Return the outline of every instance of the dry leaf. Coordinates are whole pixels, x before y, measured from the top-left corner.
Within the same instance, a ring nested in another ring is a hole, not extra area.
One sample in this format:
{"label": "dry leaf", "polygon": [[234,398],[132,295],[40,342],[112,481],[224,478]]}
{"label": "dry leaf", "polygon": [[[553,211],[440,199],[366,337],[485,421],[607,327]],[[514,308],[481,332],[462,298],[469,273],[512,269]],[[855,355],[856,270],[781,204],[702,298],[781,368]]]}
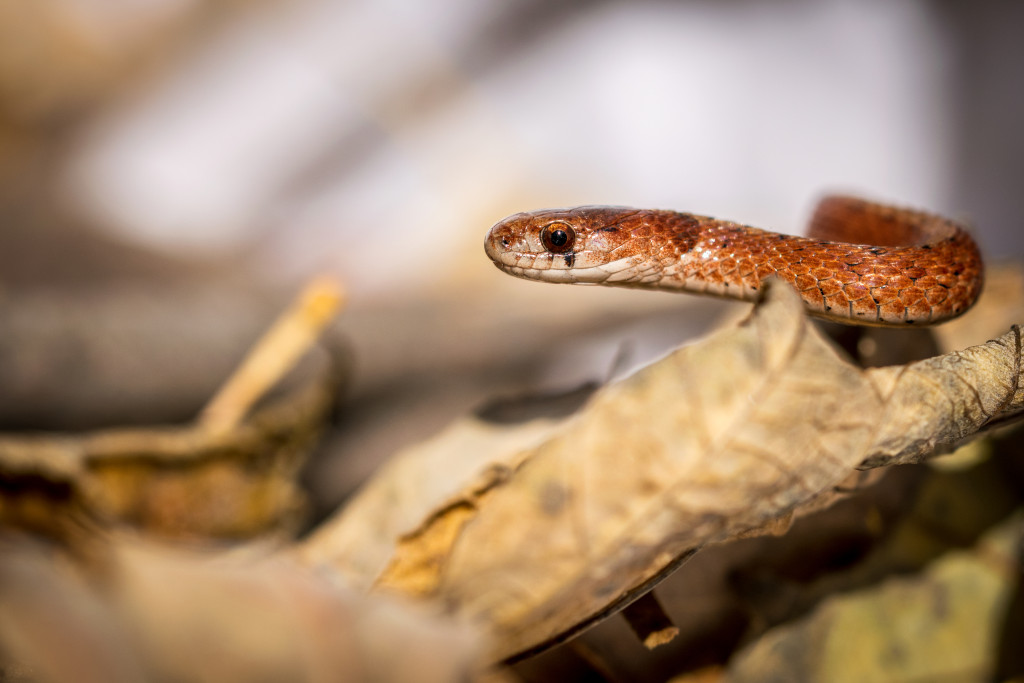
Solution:
{"label": "dry leaf", "polygon": [[[597,393],[579,413],[562,423],[544,425],[530,437],[549,436],[534,448],[502,431],[509,444],[468,454],[452,435],[397,461],[342,514],[312,538],[303,551],[308,562],[334,561],[345,576],[356,576],[355,583],[443,601],[453,612],[480,622],[492,633],[494,660],[517,657],[566,637],[636,598],[703,544],[732,538],[777,523],[838,486],[856,467],[916,460],[949,448],[984,427],[1020,414],[1024,401],[1020,383],[1020,338],[1016,328],[996,342],[908,366],[864,371],[844,360],[807,320],[789,288],[773,285],[748,321],[686,348]],[[351,530],[370,525],[387,537],[371,544],[365,558]],[[379,524],[372,516],[404,500],[402,512]],[[397,479],[419,472],[446,479],[438,488],[420,479]],[[425,484],[427,491],[409,500],[400,493]],[[450,432],[455,435],[484,427],[470,423]],[[449,470],[449,458],[463,465]],[[331,547],[343,535],[349,543]]]}
{"label": "dry leaf", "polygon": [[297,550],[309,564],[329,564],[351,585],[362,590],[370,589],[393,556],[395,539],[423,525],[425,511],[445,526],[451,513],[457,516],[511,472],[526,452],[550,435],[556,420],[537,419],[514,426],[493,425],[471,420],[458,423],[436,437],[407,451],[403,457],[396,458],[384,466],[347,507],[315,531]]}
{"label": "dry leaf", "polygon": [[60,682],[159,681],[347,681],[354,682],[421,681],[439,683],[474,680],[479,656],[478,637],[467,629],[392,600],[355,594],[325,576],[252,546],[230,553],[184,551],[142,542],[137,538],[93,539],[108,551],[101,569],[68,561],[58,549],[21,538],[0,534],[0,643],[4,643],[0,671],[24,670],[28,679]]}
{"label": "dry leaf", "polygon": [[993,671],[1007,609],[1021,567],[1016,546],[1024,529],[1019,513],[988,533],[975,547],[946,554],[920,574],[891,578],[877,585],[829,598],[802,619],[776,627],[734,657],[723,680],[734,683],[774,680],[817,680],[838,683],[955,680],[1007,680]]}
{"label": "dry leaf", "polygon": [[298,470],[322,429],[337,396],[342,361],[326,349],[313,346],[343,298],[339,286],[331,280],[315,280],[273,326],[193,424],[99,430],[77,434],[13,434],[0,437],[0,523],[66,540],[74,536],[77,523],[88,521],[107,525],[126,524],[162,536],[248,537],[295,527],[306,500],[296,481]]}
{"label": "dry leaf", "polygon": [[996,426],[1019,418],[1024,410],[1024,387],[1021,364],[1021,329],[1015,325],[1012,330],[997,340],[908,365],[872,369],[865,371],[886,410],[870,449],[865,455],[863,467],[916,462],[936,453],[949,451],[959,443],[974,436],[980,429]]}
{"label": "dry leaf", "polygon": [[126,524],[161,536],[240,538],[295,527],[305,499],[296,481],[298,471],[319,434],[336,395],[336,381],[327,358],[320,357],[320,366],[310,378],[258,411],[230,432],[214,434],[196,426],[111,429],[78,434],[0,436],[0,477],[5,483],[0,500],[0,523],[56,537],[67,537],[67,527],[88,518],[101,524]]}

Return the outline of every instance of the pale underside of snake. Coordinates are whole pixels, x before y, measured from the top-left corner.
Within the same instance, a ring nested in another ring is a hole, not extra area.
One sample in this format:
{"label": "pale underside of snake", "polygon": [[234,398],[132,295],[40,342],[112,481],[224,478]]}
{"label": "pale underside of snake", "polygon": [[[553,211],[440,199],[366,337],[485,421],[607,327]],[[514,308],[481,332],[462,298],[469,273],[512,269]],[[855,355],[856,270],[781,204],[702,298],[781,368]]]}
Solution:
{"label": "pale underside of snake", "polygon": [[485,251],[501,270],[521,278],[556,283],[595,284],[699,293],[753,301],[766,278],[778,277],[797,289],[811,315],[849,324],[898,326],[936,324],[964,313],[977,299],[983,283],[983,265],[979,249],[967,230],[955,221],[929,213],[885,205],[845,196],[829,196],[822,200],[813,215],[807,237],[785,235],[714,218],[672,211],[596,206],[519,213],[502,220],[491,229],[485,241]]}

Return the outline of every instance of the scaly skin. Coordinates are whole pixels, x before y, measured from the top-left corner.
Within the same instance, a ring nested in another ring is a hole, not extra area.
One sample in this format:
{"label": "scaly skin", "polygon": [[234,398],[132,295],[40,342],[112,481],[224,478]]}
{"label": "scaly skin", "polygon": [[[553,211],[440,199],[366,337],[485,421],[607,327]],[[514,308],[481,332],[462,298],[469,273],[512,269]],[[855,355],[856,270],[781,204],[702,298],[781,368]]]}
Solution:
{"label": "scaly skin", "polygon": [[[838,196],[822,200],[812,220],[809,238],[784,235],[705,216],[667,211],[595,206],[515,214],[494,225],[485,241],[485,251],[500,269],[518,277],[542,281],[684,291],[747,300],[754,299],[764,279],[773,276],[788,282],[800,293],[810,314],[848,324],[903,326],[909,324],[931,325],[961,315],[974,303],[982,288],[983,266],[978,246],[960,224],[936,215]],[[542,234],[555,235],[545,244]]]}

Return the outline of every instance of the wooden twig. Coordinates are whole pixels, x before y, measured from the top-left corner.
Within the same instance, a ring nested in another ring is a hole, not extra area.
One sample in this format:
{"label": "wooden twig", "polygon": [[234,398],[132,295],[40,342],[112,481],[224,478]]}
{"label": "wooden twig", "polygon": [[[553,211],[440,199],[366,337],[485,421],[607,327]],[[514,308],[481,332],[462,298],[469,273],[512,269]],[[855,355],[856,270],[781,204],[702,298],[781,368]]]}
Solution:
{"label": "wooden twig", "polygon": [[238,424],[265,393],[277,383],[314,344],[327,324],[332,320],[344,301],[344,294],[340,284],[330,277],[322,277],[311,282],[292,305],[275,322],[252,348],[240,365],[202,410],[198,421],[200,428],[208,432],[221,433],[229,431]]}
{"label": "wooden twig", "polygon": [[648,650],[670,642],[678,633],[678,629],[664,610],[653,591],[650,591],[622,610],[622,614],[626,621]]}

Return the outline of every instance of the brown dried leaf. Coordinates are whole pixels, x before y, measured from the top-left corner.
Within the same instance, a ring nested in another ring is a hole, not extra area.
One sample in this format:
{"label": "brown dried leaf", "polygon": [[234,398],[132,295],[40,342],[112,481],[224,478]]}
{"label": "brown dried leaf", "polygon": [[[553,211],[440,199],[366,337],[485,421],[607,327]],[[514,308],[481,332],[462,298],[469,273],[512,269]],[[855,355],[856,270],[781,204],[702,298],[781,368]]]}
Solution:
{"label": "brown dried leaf", "polygon": [[863,463],[864,467],[915,462],[951,448],[976,434],[979,429],[990,427],[1019,418],[1024,406],[1024,384],[1021,380],[1021,330],[1015,325],[1012,330],[995,341],[907,365],[870,369],[865,372],[888,409]]}
{"label": "brown dried leaf", "polygon": [[834,683],[956,680],[1010,680],[995,672],[1001,638],[1006,643],[1006,611],[1013,598],[1014,580],[1021,570],[1017,545],[1024,529],[1023,518],[1018,514],[991,530],[973,548],[952,550],[919,574],[889,578],[879,584],[827,598],[805,616],[776,627],[735,655],[723,680],[732,683],[778,680],[830,681]]}
{"label": "brown dried leaf", "polygon": [[[493,658],[516,657],[564,638],[636,598],[702,545],[774,527],[801,508],[829,493],[857,467],[914,460],[951,447],[991,423],[1019,413],[1024,405],[1020,382],[1020,341],[1017,329],[995,342],[908,366],[864,371],[845,361],[805,318],[796,297],[786,286],[771,286],[764,301],[744,324],[679,350],[624,380],[601,390],[576,416],[544,430],[551,436],[534,448],[494,449],[478,460],[462,452],[458,440],[442,440],[409,456],[417,465],[400,460],[304,549],[308,561],[337,558],[343,574],[360,567],[358,583],[386,589],[443,601],[455,612],[486,624],[494,637]],[[373,544],[373,561],[363,561],[351,530],[374,523],[373,515],[403,497],[392,494],[422,485],[423,480],[388,480],[417,471],[446,476],[448,457],[465,465],[440,489],[416,496],[419,512],[408,506],[387,525],[374,527],[388,537]],[[332,526],[349,530],[348,543],[332,552]],[[488,462],[499,462],[504,474],[479,484]],[[461,486],[455,478],[478,480]]]}
{"label": "brown dried leaf", "polygon": [[194,552],[141,542],[136,538],[95,539],[107,552],[101,570],[68,560],[58,550],[23,538],[0,534],[0,670],[11,671],[13,664],[27,671],[31,680],[90,682],[158,680],[197,681],[429,681],[438,683],[475,680],[480,649],[477,636],[468,629],[393,600],[356,594],[326,577],[281,556],[270,556],[256,546],[230,553]]}
{"label": "brown dried leaf", "polygon": [[[321,526],[297,549],[304,560],[312,564],[331,564],[352,586],[369,591],[394,554],[396,540],[407,535],[412,539],[425,538],[428,547],[442,534],[437,530],[451,525],[451,517],[457,518],[468,508],[475,509],[478,499],[510,473],[528,451],[549,436],[556,423],[552,420],[538,419],[511,427],[487,424],[472,419],[457,423],[431,440],[410,449],[384,466],[347,507]],[[424,527],[423,534],[409,532]],[[423,580],[410,579],[409,585]],[[437,520],[432,526],[427,518]],[[421,556],[434,554],[420,551]]]}
{"label": "brown dried leaf", "polygon": [[326,358],[315,376],[260,410],[230,432],[213,434],[201,426],[161,426],[102,430],[78,434],[0,436],[0,525],[32,530],[45,535],[66,538],[68,527],[87,519],[102,525],[127,525],[166,537],[248,537],[296,526],[298,513],[304,509],[304,496],[296,482],[297,473],[320,432],[336,393],[336,384]]}
{"label": "brown dried leaf", "polygon": [[110,429],[74,434],[14,434],[0,436],[0,524],[70,540],[76,524],[87,520],[105,525],[125,524],[164,536],[248,537],[295,526],[298,515],[306,501],[296,481],[298,470],[322,429],[336,398],[342,362],[327,350],[313,346],[341,303],[341,288],[331,280],[315,280],[276,322],[195,422],[189,425]]}

